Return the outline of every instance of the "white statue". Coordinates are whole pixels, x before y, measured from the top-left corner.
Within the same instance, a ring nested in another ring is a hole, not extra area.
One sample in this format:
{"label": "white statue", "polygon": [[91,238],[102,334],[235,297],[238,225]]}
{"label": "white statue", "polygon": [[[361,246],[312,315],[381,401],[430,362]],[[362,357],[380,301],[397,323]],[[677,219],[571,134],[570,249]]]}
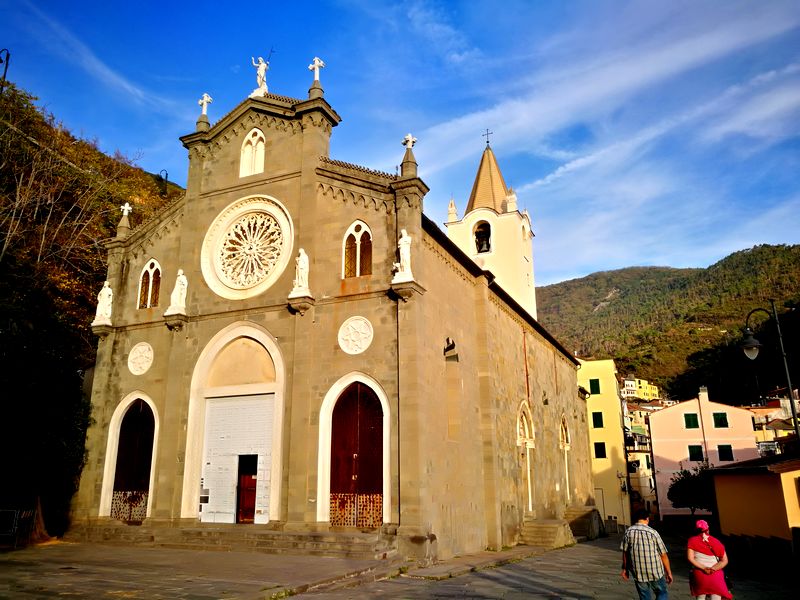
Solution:
{"label": "white statue", "polygon": [[314,81],[319,81],[320,77],[320,69],[326,66],[324,62],[318,57],[314,57],[313,61],[308,67],[308,69],[314,72]]}
{"label": "white statue", "polygon": [[111,325],[111,320],[113,296],[113,292],[109,281],[105,281],[103,287],[97,297],[98,301],[96,311],[96,315],[92,325]]}
{"label": "white statue", "polygon": [[188,281],[182,269],[179,269],[176,279],[175,285],[170,298],[170,305],[164,314],[166,316],[176,314],[186,314],[186,301],[188,285]]}
{"label": "white statue", "polygon": [[251,57],[252,66],[256,67],[257,73],[257,82],[258,88],[251,95],[261,92],[261,95],[266,95],[268,91],[266,80],[266,74],[269,68],[269,61],[265,61],[259,55],[257,64],[254,57]]}
{"label": "white statue", "polygon": [[127,201],[124,205],[120,206],[120,208],[123,214],[123,217],[127,217],[133,209],[133,208]]}
{"label": "white statue", "polygon": [[201,98],[198,102],[202,109],[202,115],[207,115],[207,108],[208,104],[212,103],[214,101],[208,93],[204,93]]}
{"label": "white statue", "polygon": [[408,234],[406,229],[402,229],[400,237],[398,241],[399,259],[399,263],[394,263],[394,267],[396,271],[395,275],[392,281],[394,283],[412,281],[413,277],[411,269],[411,250],[412,238]]}
{"label": "white statue", "polygon": [[300,248],[298,255],[296,258],[296,276],[294,282],[294,286],[289,297],[310,296],[311,294],[309,287],[309,257],[303,248]]}

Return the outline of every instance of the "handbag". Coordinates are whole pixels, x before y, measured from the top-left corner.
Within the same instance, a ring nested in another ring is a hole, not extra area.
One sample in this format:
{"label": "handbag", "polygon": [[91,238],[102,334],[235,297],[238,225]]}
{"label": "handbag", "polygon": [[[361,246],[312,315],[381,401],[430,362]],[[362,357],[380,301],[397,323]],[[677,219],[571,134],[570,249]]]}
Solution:
{"label": "handbag", "polygon": [[[723,571],[724,580],[727,588],[730,592],[732,590],[732,586],[731,581],[727,574]],[[712,554],[716,559],[718,563],[721,561],[721,557],[717,556],[712,547],[707,541],[703,540],[704,542],[710,549]]]}

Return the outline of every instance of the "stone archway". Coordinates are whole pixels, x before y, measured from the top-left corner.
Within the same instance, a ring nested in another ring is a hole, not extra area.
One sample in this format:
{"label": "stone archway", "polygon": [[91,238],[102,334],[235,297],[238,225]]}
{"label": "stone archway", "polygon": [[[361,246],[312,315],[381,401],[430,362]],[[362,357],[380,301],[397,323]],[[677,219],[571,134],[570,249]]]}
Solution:
{"label": "stone archway", "polygon": [[182,518],[198,518],[203,522],[244,523],[265,523],[280,519],[284,370],[283,358],[274,338],[264,330],[250,323],[236,323],[221,331],[206,345],[198,360],[193,374],[187,428],[187,441],[181,512]]}
{"label": "stone archway", "polygon": [[[352,372],[339,379],[327,392],[320,408],[317,487],[317,521],[334,523],[331,511],[331,494],[335,493],[331,487],[334,468],[332,446],[334,442],[334,413],[340,399],[344,397],[346,391],[356,389],[370,396],[370,418],[373,425],[378,415],[378,407],[375,402],[379,402],[380,416],[380,452],[374,454],[372,458],[380,461],[380,520],[384,523],[390,522],[391,510],[390,462],[390,412],[388,398],[378,382],[364,373]],[[376,462],[371,462],[366,467],[374,477],[378,470]],[[374,478],[369,488],[376,488]],[[375,445],[377,440],[376,435],[370,445]],[[361,387],[352,388],[357,382]],[[378,511],[373,508],[373,515]],[[346,416],[346,410],[341,414]]]}
{"label": "stone archway", "polygon": [[338,398],[332,414],[331,440],[330,511],[330,525],[369,528],[381,527],[382,519],[382,493],[383,471],[382,456],[383,420],[381,405],[375,393],[362,382],[354,382],[347,387]]}
{"label": "stone archway", "polygon": [[122,420],[120,427],[110,514],[111,518],[131,523],[141,523],[147,516],[147,509],[154,437],[155,419],[152,411],[143,399],[136,399],[128,408]]}
{"label": "stone archway", "polygon": [[159,429],[159,417],[154,402],[142,391],[133,391],[121,400],[110,419],[100,500],[99,516],[116,518],[128,522],[140,522],[150,515],[153,498],[153,488]]}

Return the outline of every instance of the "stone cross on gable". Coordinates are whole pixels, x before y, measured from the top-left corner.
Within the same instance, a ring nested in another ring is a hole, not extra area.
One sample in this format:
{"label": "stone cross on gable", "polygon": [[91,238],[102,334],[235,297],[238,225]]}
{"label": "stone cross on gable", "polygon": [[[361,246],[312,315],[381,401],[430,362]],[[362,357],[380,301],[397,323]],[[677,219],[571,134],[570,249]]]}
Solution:
{"label": "stone cross on gable", "polygon": [[324,62],[318,57],[314,57],[312,63],[308,67],[309,70],[314,71],[314,80],[319,82],[320,69],[326,66]]}
{"label": "stone cross on gable", "polygon": [[133,209],[131,205],[127,202],[122,206],[120,208],[123,214],[123,217],[127,217]]}
{"label": "stone cross on gable", "polygon": [[198,103],[202,108],[202,115],[207,115],[207,108],[208,104],[212,103],[213,100],[208,93],[204,93]]}
{"label": "stone cross on gable", "polygon": [[410,150],[413,147],[417,140],[417,138],[413,137],[411,133],[408,133],[403,139],[402,143],[406,148]]}

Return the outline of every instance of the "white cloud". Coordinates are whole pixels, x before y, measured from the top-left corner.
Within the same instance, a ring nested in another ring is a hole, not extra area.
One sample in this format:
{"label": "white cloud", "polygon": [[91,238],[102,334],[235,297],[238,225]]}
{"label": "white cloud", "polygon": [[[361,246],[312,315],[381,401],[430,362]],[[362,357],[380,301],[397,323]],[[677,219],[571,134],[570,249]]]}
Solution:
{"label": "white cloud", "polygon": [[53,53],[59,55],[67,61],[76,63],[89,75],[107,87],[122,94],[135,103],[168,112],[174,110],[174,103],[150,92],[130,81],[120,74],[112,69],[96,56],[92,50],[58,22],[51,18],[31,3],[25,2],[30,11],[36,16],[44,27],[33,25],[29,27],[30,32],[38,38],[40,42]]}
{"label": "white cloud", "polygon": [[728,114],[706,130],[704,138],[710,141],[719,141],[724,137],[731,134],[741,134],[774,142],[783,139],[800,135],[800,81],[794,81],[752,97],[746,102],[736,107]]}
{"label": "white cloud", "polygon": [[460,64],[478,58],[481,54],[479,49],[470,45],[466,36],[452,25],[447,17],[432,4],[422,1],[408,2],[407,14],[413,31],[432,45],[433,49],[442,55],[449,63]]}

